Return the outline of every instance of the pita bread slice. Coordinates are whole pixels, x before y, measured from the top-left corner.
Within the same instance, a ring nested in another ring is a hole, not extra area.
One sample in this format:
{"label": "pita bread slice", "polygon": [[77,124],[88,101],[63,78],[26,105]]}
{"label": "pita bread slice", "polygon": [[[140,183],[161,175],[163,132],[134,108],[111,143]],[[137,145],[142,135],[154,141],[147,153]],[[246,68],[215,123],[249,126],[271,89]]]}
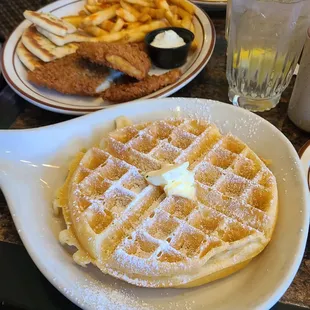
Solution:
{"label": "pita bread slice", "polygon": [[58,46],[63,46],[66,44],[74,42],[86,42],[90,41],[91,37],[84,34],[80,32],[72,33],[73,34],[68,34],[65,36],[59,36],[47,31],[44,29],[38,26],[36,26],[37,31],[43,35],[47,38],[53,43]]}
{"label": "pita bread slice", "polygon": [[25,30],[22,36],[22,42],[25,47],[33,54],[41,60],[45,62],[49,62],[55,59],[61,58],[65,56],[73,53],[77,50],[78,46],[72,43],[59,47],[53,43],[44,36],[39,33],[34,26],[31,26]]}
{"label": "pita bread slice", "polygon": [[44,62],[42,61],[27,50],[21,41],[19,41],[16,50],[17,55],[20,60],[25,66],[25,67],[31,71],[32,71],[41,66]]}
{"label": "pita bread slice", "polygon": [[39,26],[47,31],[59,36],[64,36],[71,33],[74,33],[76,30],[75,26],[66,21],[59,18],[48,13],[41,13],[33,11],[26,10],[24,13],[24,17],[31,22],[36,25]]}

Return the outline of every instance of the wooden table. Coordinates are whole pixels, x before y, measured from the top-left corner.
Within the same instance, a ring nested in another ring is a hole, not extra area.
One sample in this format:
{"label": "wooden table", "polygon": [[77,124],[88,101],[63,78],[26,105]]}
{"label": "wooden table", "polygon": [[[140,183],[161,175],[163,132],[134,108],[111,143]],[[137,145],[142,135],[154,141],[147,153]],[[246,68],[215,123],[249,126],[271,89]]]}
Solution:
{"label": "wooden table", "polygon": [[[227,91],[228,87],[225,73],[226,59],[225,55],[226,51],[226,42],[224,37],[225,19],[225,12],[208,12],[216,28],[217,40],[214,53],[206,67],[194,80],[174,95],[177,97],[189,97],[208,98],[228,102]],[[73,117],[54,113],[43,110],[28,103],[16,95],[13,97],[15,104],[2,101],[0,107],[0,127],[5,128],[18,129],[39,127],[60,122]],[[291,83],[284,93],[278,106],[270,111],[259,114],[273,124],[287,136],[297,150],[310,138],[310,135],[298,129],[288,118],[286,112],[292,89],[294,78]],[[301,266],[292,284],[280,301],[287,304],[296,305],[310,309],[310,241],[308,240],[307,248]],[[17,0],[13,1],[14,5],[12,7],[12,1],[6,0],[0,0],[0,32],[3,31],[2,35],[7,36],[14,26],[22,20],[22,13],[24,9],[29,8],[36,9],[50,0]],[[15,228],[5,200],[0,191],[0,241],[22,244]],[[4,6],[7,11],[3,11]],[[11,7],[7,8],[6,4]],[[16,3],[20,3],[19,7]]]}

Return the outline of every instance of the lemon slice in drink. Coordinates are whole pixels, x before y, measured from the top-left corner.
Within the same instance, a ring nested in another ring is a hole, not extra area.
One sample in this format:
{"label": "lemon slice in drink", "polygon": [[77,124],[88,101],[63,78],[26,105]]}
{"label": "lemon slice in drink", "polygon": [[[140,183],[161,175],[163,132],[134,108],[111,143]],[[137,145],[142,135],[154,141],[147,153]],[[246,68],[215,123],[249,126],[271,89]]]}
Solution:
{"label": "lemon slice in drink", "polygon": [[286,76],[291,67],[292,61],[287,59],[285,62],[285,57],[276,53],[276,51],[272,49],[255,48],[251,49],[245,49],[241,48],[240,52],[235,52],[233,56],[233,69],[242,69],[247,71],[246,76],[255,82],[255,79],[259,85],[268,78],[271,83],[281,77]]}

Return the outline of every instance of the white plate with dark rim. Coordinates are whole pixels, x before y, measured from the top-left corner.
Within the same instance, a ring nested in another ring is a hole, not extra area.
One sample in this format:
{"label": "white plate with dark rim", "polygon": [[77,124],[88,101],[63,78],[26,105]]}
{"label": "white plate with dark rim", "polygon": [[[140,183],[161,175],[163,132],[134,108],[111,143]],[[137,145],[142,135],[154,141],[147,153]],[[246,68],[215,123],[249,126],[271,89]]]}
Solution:
{"label": "white plate with dark rim", "polygon": [[[25,20],[14,30],[8,39],[3,49],[1,60],[1,64],[4,77],[13,90],[28,101],[44,109],[65,114],[79,115],[99,110],[109,105],[100,98],[66,95],[44,88],[35,86],[27,81],[27,71],[18,58],[16,54],[16,47],[25,28],[31,23]],[[198,47],[194,52],[189,54],[186,64],[181,69],[183,73],[180,79],[175,83],[159,90],[143,98],[159,98],[166,97],[176,92],[188,83],[202,70],[209,60],[212,54],[214,48],[216,37],[213,24],[210,18],[197,6],[193,21],[195,28]],[[75,14],[82,9],[85,2],[84,0],[60,0],[46,6],[39,11],[46,12],[50,12],[58,17]],[[149,74],[160,74],[166,71],[153,67]]]}
{"label": "white plate with dark rim", "polygon": [[310,140],[308,140],[301,148],[298,153],[299,153],[299,157],[300,156],[304,171],[305,174],[307,179],[309,191],[310,189]]}
{"label": "white plate with dark rim", "polygon": [[[123,104],[62,123],[32,130],[0,130],[0,186],[7,200],[14,221],[22,240],[33,260],[49,281],[74,303],[85,309],[107,309],[111,310],[128,309],[134,310],[147,309],[189,309],[193,310],[206,309],[228,310],[270,309],[284,293],[292,281],[299,267],[305,248],[309,223],[309,193],[301,162],[294,148],[284,135],[270,123],[256,115],[245,110],[226,104],[204,99],[168,98],[134,102],[130,104]],[[64,182],[70,158],[83,147],[89,147],[98,141],[103,134],[114,129],[114,119],[124,114],[135,122],[148,121],[174,116],[177,110],[182,116],[197,117],[206,117],[216,124],[224,133],[231,132],[247,143],[256,152],[261,156],[272,161],[271,168],[277,179],[279,196],[279,214],[274,234],[268,247],[244,269],[228,277],[200,287],[189,289],[154,289],[138,288],[103,274],[94,267],[81,268],[74,263],[70,249],[61,246],[58,241],[58,234],[64,227],[63,222],[52,215],[51,205],[56,189]]]}

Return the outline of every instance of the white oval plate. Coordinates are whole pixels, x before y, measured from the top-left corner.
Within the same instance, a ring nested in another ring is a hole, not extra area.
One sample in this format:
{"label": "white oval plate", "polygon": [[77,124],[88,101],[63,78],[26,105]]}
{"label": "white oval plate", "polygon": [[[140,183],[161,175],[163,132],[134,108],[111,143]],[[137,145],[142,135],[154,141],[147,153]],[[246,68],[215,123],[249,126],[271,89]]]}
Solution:
{"label": "white oval plate", "polygon": [[[111,106],[100,98],[66,95],[41,87],[33,85],[27,81],[27,71],[18,58],[15,51],[16,47],[25,28],[31,24],[25,20],[13,31],[3,49],[1,60],[1,65],[5,79],[15,92],[28,101],[44,109],[65,114],[79,115],[99,110],[107,106]],[[196,7],[196,12],[193,20],[196,31],[196,38],[198,42],[198,47],[195,52],[190,54],[186,63],[181,69],[183,73],[180,79],[175,83],[157,91],[150,95],[143,98],[159,98],[166,97],[176,92],[188,83],[202,70],[209,60],[212,54],[214,47],[216,38],[213,24],[210,19],[200,8]],[[60,0],[46,6],[39,11],[46,12],[50,12],[58,17],[75,14],[83,8],[85,1],[77,0]],[[158,68],[153,67],[149,74],[160,74],[166,71]]]}
{"label": "white oval plate", "polygon": [[[6,198],[15,223],[22,240],[33,260],[49,281],[74,303],[85,309],[107,309],[111,310],[130,309],[135,310],[150,309],[189,309],[194,310],[205,309],[228,310],[269,309],[274,305],[289,286],[299,267],[305,247],[309,222],[308,190],[301,163],[295,149],[283,134],[267,121],[248,111],[226,104],[205,99],[169,98],[134,102],[130,104],[123,104],[52,126],[28,130],[0,130],[0,185]],[[114,129],[114,119],[122,114],[137,122],[160,119],[175,115],[176,110],[183,116],[207,117],[218,125],[224,133],[231,132],[247,143],[256,152],[261,156],[272,161],[271,169],[277,178],[279,195],[279,214],[273,238],[267,248],[244,269],[228,277],[203,286],[191,289],[153,289],[139,288],[105,275],[93,267],[82,268],[74,263],[69,249],[61,246],[58,241],[58,232],[64,228],[62,221],[52,216],[51,205],[55,190],[64,182],[70,158],[83,147],[90,147],[106,132]]]}

